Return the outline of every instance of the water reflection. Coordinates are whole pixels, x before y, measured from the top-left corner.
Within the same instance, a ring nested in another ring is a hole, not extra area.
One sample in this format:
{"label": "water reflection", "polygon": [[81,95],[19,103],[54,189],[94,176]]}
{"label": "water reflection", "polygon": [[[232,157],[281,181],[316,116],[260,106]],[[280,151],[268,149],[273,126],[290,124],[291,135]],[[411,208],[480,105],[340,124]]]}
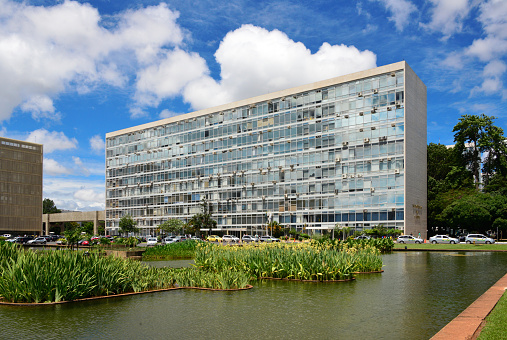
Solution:
{"label": "water reflection", "polygon": [[209,338],[228,339],[232,338],[253,339],[275,338],[280,339],[304,338],[363,339],[428,339],[485,291],[505,273],[506,253],[422,253],[397,253],[384,256],[385,270],[384,274],[358,275],[356,282],[327,284],[275,281],[256,282],[253,290],[227,293],[219,292],[182,290],[66,305],[25,308],[0,306],[0,318],[3,325],[2,338],[89,339],[124,339]]}

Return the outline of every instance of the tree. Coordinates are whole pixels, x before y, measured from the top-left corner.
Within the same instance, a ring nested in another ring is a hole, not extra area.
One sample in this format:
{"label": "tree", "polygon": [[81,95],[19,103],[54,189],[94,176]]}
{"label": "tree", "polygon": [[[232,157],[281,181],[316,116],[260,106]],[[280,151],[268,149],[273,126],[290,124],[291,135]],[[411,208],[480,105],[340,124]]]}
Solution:
{"label": "tree", "polygon": [[87,221],[88,222],[83,222],[81,225],[81,231],[84,232],[89,235],[93,235],[93,229],[94,225],[93,222]]}
{"label": "tree", "polygon": [[119,224],[119,229],[121,233],[125,233],[138,232],[139,228],[136,227],[136,223],[129,214],[127,214],[120,219]]}
{"label": "tree", "polygon": [[174,218],[166,221],[159,225],[159,228],[164,231],[168,233],[179,233],[183,230],[184,222],[178,219]]}
{"label": "tree", "polygon": [[61,210],[57,208],[53,200],[46,198],[43,201],[43,214],[61,213]]}
{"label": "tree", "polygon": [[203,199],[200,204],[201,208],[201,213],[196,214],[192,217],[188,223],[188,226],[192,228],[198,233],[201,229],[207,229],[210,235],[212,228],[216,227],[217,223],[212,217],[212,204],[208,203],[207,200]]}
{"label": "tree", "polygon": [[484,199],[486,197],[480,197],[483,193],[478,193],[475,195],[466,196],[452,203],[443,210],[441,214],[441,219],[448,221],[448,226],[454,230],[465,229],[471,232],[484,232],[490,229],[492,216]]}
{"label": "tree", "polygon": [[65,239],[66,237],[67,244],[71,246],[71,250],[81,239],[81,231],[79,228],[75,228],[73,229],[65,230],[64,233]]}
{"label": "tree", "polygon": [[271,230],[271,235],[275,237],[279,237],[283,235],[283,226],[278,222],[276,221],[272,221],[267,224],[268,230]]}
{"label": "tree", "polygon": [[483,114],[479,116],[473,115],[463,115],[453,129],[454,135],[456,157],[460,158],[463,165],[467,167],[473,174],[476,188],[478,188],[480,183],[481,155],[485,154],[484,171],[485,182],[488,178],[495,173],[507,174],[507,163],[506,158],[507,150],[504,142],[505,138],[502,129],[493,125],[493,120],[497,118],[493,116],[490,117]]}

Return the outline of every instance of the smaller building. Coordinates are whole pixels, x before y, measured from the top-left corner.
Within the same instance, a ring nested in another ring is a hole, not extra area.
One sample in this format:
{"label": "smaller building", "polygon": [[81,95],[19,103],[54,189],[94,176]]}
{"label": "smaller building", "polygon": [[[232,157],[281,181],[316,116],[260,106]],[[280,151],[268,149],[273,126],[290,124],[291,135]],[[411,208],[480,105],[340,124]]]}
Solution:
{"label": "smaller building", "polygon": [[0,234],[37,234],[41,232],[42,224],[42,195],[43,173],[43,145],[5,138],[0,138]]}

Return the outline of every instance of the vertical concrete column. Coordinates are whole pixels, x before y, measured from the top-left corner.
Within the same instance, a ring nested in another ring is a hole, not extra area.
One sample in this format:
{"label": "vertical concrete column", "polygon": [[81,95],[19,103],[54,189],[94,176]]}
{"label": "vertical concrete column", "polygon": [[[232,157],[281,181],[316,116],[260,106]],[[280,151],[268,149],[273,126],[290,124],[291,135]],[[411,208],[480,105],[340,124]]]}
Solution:
{"label": "vertical concrete column", "polygon": [[98,235],[98,213],[99,213],[98,211],[94,211],[93,228],[93,233],[94,235]]}
{"label": "vertical concrete column", "polygon": [[[42,217],[43,223],[44,226],[45,224],[45,229],[43,225],[42,230],[43,228],[42,233],[44,235],[48,235],[49,235],[50,223],[50,219],[49,214],[43,214],[43,219]],[[45,234],[44,233],[44,228],[46,232]]]}

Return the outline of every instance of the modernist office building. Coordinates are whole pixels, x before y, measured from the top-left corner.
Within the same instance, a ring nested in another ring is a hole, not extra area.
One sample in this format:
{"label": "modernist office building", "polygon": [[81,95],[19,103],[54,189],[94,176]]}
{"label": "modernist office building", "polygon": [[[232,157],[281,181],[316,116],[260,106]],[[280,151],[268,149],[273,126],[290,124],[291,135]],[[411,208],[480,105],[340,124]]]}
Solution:
{"label": "modernist office building", "polygon": [[40,233],[42,229],[42,194],[43,172],[43,145],[5,138],[0,138],[0,234],[8,233],[17,235],[26,234]]}
{"label": "modernist office building", "polygon": [[212,206],[218,229],[227,232],[265,233],[265,223],[272,220],[295,229],[316,232],[332,229],[338,224],[360,230],[381,224],[387,227],[404,229],[406,233],[426,235],[426,87],[404,61],[389,65],[174,117],[106,134],[106,228],[113,234],[117,232],[119,219],[129,213],[147,235],[162,222],[171,218],[186,220],[200,211],[199,201],[206,199]]}

